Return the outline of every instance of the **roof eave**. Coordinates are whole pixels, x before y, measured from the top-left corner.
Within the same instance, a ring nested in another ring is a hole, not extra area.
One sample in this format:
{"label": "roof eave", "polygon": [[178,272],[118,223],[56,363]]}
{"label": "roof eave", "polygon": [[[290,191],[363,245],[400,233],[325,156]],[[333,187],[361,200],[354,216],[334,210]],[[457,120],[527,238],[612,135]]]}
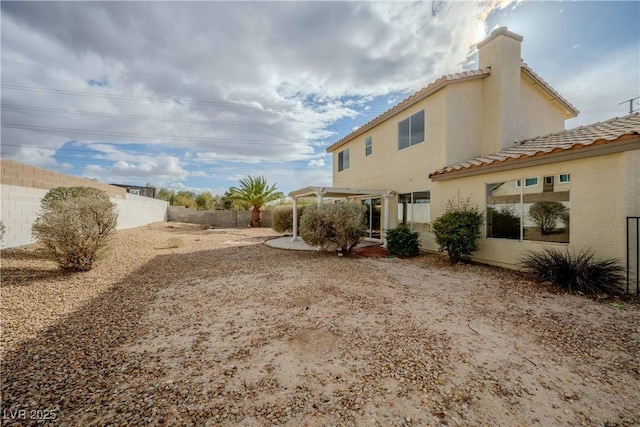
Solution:
{"label": "roof eave", "polygon": [[511,158],[501,161],[448,171],[438,173],[436,172],[429,174],[429,178],[433,181],[441,181],[507,170],[571,160],[640,149],[640,135],[635,134],[625,134],[613,140],[600,139],[588,145],[577,144],[565,149],[561,148],[557,148],[549,152],[540,152],[533,155],[526,155],[516,158]]}
{"label": "roof eave", "polygon": [[575,118],[579,115],[579,110],[563,97],[545,81],[530,68],[527,64],[523,63],[521,69],[526,75],[538,85],[538,87],[550,96],[552,101],[556,101],[565,111],[565,119]]}
{"label": "roof eave", "polygon": [[[387,111],[356,130],[335,143],[326,148],[326,152],[330,153],[365,133],[379,124],[401,113],[412,106],[439,91],[448,85],[487,77],[490,73],[490,69],[480,69],[477,74],[470,75],[458,78],[454,80],[448,80],[444,76],[432,83],[433,87],[427,86],[423,88],[424,92],[417,96],[420,91],[415,93]],[[400,108],[397,108],[404,103],[404,102],[408,102]],[[415,95],[415,99],[410,98]],[[399,109],[394,111],[395,108]]]}

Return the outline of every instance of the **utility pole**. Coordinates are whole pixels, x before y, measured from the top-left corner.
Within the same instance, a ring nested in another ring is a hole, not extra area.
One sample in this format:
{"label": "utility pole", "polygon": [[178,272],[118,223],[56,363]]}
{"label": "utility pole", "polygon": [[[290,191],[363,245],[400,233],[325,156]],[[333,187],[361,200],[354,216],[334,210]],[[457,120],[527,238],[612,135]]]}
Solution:
{"label": "utility pole", "polygon": [[640,97],[636,97],[622,102],[617,105],[619,105],[626,104],[624,103],[629,103],[629,114],[633,113],[635,110],[633,109],[634,101],[635,100],[639,99]]}

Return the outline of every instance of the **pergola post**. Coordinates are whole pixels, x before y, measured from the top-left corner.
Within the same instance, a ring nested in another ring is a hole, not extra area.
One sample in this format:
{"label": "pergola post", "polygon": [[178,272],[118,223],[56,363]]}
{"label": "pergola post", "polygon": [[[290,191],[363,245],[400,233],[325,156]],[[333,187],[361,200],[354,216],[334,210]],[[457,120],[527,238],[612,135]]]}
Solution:
{"label": "pergola post", "polygon": [[389,217],[390,213],[390,200],[392,195],[390,193],[386,193],[384,196],[384,200],[385,204],[384,209],[384,218],[383,241],[383,247],[387,248],[387,232],[389,229],[390,225],[390,221]]}
{"label": "pergola post", "polygon": [[298,228],[297,207],[297,198],[293,196],[293,236],[291,240],[293,242],[295,242],[299,240],[298,233]]}

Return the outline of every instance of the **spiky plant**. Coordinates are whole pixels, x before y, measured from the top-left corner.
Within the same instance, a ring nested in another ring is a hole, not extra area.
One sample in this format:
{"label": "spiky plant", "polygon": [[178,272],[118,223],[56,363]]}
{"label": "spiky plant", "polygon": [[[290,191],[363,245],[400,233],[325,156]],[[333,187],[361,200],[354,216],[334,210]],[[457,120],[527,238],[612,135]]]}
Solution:
{"label": "spiky plant", "polygon": [[261,219],[261,210],[264,205],[270,202],[275,201],[285,196],[276,189],[276,184],[268,185],[265,178],[261,176],[257,177],[248,176],[239,181],[240,185],[237,187],[230,187],[230,199],[247,203],[252,209],[250,226],[259,228]]}
{"label": "spiky plant", "polygon": [[624,293],[621,285],[625,279],[625,268],[615,259],[597,259],[593,250],[589,249],[583,250],[578,253],[562,250],[552,247],[544,247],[540,252],[528,251],[520,261],[524,268],[538,281],[548,281],[571,292],[578,292],[590,295],[606,294],[611,295],[620,295]]}

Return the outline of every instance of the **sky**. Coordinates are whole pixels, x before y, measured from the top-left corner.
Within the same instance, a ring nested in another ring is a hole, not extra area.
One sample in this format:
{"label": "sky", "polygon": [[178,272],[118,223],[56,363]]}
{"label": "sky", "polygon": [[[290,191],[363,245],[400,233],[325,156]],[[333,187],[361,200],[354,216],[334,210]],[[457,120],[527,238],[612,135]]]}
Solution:
{"label": "sky", "polygon": [[331,186],[331,156],[325,151],[328,146],[444,74],[477,68],[476,44],[501,25],[523,36],[522,58],[531,68],[582,112],[577,118],[566,121],[566,129],[628,114],[629,104],[618,104],[640,95],[640,2],[524,1],[499,0],[482,2],[441,1],[351,2],[306,1],[250,2],[1,2],[1,157],[107,183],[141,185],[222,194],[246,175],[263,176],[285,193],[310,185]]}

